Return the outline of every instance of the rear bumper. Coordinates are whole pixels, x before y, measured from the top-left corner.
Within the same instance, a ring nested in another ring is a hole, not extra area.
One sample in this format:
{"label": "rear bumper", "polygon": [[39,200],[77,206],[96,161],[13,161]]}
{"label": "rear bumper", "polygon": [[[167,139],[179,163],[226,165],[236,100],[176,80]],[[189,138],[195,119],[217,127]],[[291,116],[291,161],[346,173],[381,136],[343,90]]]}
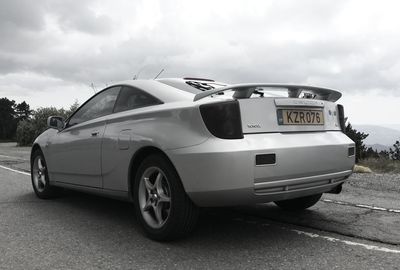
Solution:
{"label": "rear bumper", "polygon": [[[191,199],[199,206],[222,206],[252,204],[295,198],[329,191],[344,182],[347,177],[351,174],[354,163],[354,156],[348,156],[348,147],[354,147],[354,142],[341,132],[333,131],[329,132],[289,133],[277,133],[245,135],[244,139],[236,140],[224,140],[213,138],[199,145],[167,151],[168,155],[174,164],[181,178],[185,189]],[[257,154],[276,154],[276,164],[257,166],[255,160]]]}

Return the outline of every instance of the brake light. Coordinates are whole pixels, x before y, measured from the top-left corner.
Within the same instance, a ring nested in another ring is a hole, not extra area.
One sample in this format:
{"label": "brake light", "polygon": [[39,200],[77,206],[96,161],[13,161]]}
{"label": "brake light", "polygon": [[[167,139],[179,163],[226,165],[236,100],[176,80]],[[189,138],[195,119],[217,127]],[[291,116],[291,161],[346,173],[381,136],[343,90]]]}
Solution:
{"label": "brake light", "polygon": [[243,139],[240,110],[238,101],[234,100],[236,101],[231,101],[216,103],[200,105],[200,111],[204,122],[208,130],[215,136],[219,138],[226,139]]}
{"label": "brake light", "polygon": [[345,126],[345,121],[344,110],[343,105],[338,104],[337,106],[338,108],[338,114],[340,126],[342,131],[345,132],[346,127]]}

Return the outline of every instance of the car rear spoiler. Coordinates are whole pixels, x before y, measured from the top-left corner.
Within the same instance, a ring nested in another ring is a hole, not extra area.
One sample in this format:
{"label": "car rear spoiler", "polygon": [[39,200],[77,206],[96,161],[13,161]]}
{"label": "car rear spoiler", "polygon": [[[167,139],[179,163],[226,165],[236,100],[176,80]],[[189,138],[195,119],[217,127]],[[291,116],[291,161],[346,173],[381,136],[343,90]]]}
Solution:
{"label": "car rear spoiler", "polygon": [[299,98],[300,94],[304,91],[313,95],[310,98],[335,102],[343,95],[336,90],[326,88],[318,87],[303,85],[281,84],[274,84],[252,83],[247,84],[241,84],[231,85],[213,90],[206,91],[196,94],[193,101],[196,101],[209,96],[221,93],[225,91],[231,90],[235,91],[233,97],[238,99],[243,98],[249,98],[253,92],[260,88],[271,88],[272,91],[277,91],[283,88],[288,90],[288,97],[293,98]]}

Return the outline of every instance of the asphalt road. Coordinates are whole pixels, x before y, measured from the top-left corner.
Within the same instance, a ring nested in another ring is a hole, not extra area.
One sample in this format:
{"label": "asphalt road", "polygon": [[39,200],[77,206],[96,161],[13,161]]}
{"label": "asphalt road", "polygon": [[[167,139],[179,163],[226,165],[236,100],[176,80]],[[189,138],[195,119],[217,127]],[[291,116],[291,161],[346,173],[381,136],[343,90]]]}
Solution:
{"label": "asphalt road", "polygon": [[[294,214],[280,210],[272,204],[253,207],[245,207],[222,209],[203,209],[197,229],[192,235],[185,239],[170,243],[160,243],[149,240],[142,235],[138,224],[133,215],[133,208],[130,204],[74,192],[69,192],[57,199],[43,201],[34,196],[30,182],[30,177],[14,166],[17,172],[6,169],[12,167],[12,158],[0,157],[0,269],[264,269],[268,268],[281,269],[400,269],[400,213],[388,211],[396,208],[368,209],[357,203],[357,197],[352,202],[332,201],[333,195],[325,196],[323,201],[301,214]],[[19,159],[24,159],[22,154]],[[366,199],[360,196],[360,200]]]}

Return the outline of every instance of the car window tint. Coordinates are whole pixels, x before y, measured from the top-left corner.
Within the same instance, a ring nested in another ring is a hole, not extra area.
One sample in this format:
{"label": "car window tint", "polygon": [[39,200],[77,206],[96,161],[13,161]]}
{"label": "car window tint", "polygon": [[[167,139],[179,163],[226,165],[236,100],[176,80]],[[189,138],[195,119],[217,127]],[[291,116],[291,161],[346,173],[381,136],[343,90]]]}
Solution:
{"label": "car window tint", "polygon": [[115,106],[114,111],[114,112],[118,112],[135,109],[137,108],[160,104],[163,103],[154,97],[146,93],[145,92],[135,88],[124,86],[122,89]]}
{"label": "car window tint", "polygon": [[116,86],[118,87],[113,87],[106,90],[102,92],[95,96],[79,109],[71,118],[69,122],[69,126],[84,122],[93,119],[112,113],[114,105],[119,93],[121,86]]}

